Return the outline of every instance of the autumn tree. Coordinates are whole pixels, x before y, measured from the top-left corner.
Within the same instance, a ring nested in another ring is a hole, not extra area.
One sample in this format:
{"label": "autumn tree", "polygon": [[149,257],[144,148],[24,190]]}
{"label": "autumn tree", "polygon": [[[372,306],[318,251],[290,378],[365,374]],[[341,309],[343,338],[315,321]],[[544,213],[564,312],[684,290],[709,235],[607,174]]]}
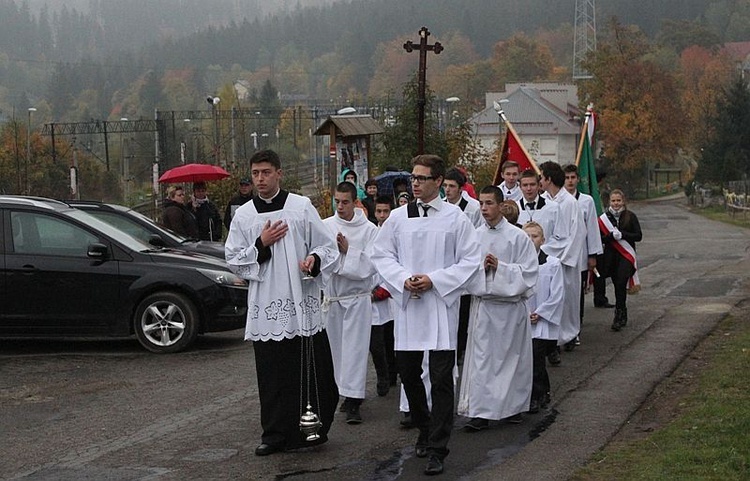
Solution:
{"label": "autumn tree", "polygon": [[496,75],[496,81],[495,88],[502,88],[506,82],[528,82],[546,80],[552,76],[554,64],[551,52],[547,46],[533,39],[522,33],[517,33],[505,41],[498,42],[493,49],[492,65]]}
{"label": "autumn tree", "polygon": [[609,22],[608,36],[599,45],[597,51],[587,57],[584,67],[592,74],[593,78],[582,82],[579,88],[579,95],[584,105],[593,101],[600,120],[599,138],[603,146],[603,153],[607,161],[606,169],[614,178],[611,182],[633,193],[645,180],[644,169],[651,165],[670,162],[674,157],[683,140],[684,115],[681,110],[676,82],[672,73],[647,58],[652,50],[645,36],[635,27],[622,26],[615,18]]}
{"label": "autumn tree", "polygon": [[715,134],[712,130],[714,126],[707,121],[716,116],[720,98],[724,96],[726,89],[731,83],[735,74],[733,63],[726,55],[698,46],[692,46],[683,50],[680,59],[681,102],[685,116],[685,142],[684,149],[691,157],[696,156],[704,145],[706,136]]}
{"label": "autumn tree", "polygon": [[738,75],[732,84],[717,101],[716,112],[709,120],[711,135],[706,138],[695,179],[702,182],[714,182],[722,185],[728,181],[744,178],[750,173],[750,93],[745,79]]}

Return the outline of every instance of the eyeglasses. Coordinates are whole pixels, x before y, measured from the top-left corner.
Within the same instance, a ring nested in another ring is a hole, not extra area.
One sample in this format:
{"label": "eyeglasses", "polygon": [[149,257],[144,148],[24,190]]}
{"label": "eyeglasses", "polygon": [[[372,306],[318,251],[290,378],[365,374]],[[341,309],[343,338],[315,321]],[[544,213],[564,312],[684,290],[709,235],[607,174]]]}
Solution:
{"label": "eyeglasses", "polygon": [[411,175],[410,178],[411,182],[414,183],[420,184],[425,182],[428,180],[434,180],[435,176],[412,175]]}

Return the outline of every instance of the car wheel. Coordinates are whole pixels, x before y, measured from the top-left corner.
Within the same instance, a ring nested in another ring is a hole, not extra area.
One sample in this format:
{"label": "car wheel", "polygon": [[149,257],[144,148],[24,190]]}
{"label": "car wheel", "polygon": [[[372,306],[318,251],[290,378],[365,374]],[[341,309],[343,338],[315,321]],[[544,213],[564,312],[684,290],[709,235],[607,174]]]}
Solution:
{"label": "car wheel", "polygon": [[135,312],[134,321],[134,329],[139,342],[148,350],[157,353],[172,353],[181,351],[190,345],[195,339],[198,333],[199,314],[193,303],[186,296],[172,292],[160,292],[149,295],[141,302]]}

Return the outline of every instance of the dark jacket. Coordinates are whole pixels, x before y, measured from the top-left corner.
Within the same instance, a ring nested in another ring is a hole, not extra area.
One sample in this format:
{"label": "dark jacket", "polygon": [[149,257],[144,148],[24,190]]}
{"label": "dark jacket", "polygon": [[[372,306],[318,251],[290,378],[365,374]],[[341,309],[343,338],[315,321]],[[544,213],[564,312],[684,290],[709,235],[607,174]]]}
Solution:
{"label": "dark jacket", "polygon": [[208,200],[198,205],[194,210],[195,217],[197,221],[198,233],[198,239],[206,241],[221,241],[223,234],[223,228],[220,214],[218,208]]}
{"label": "dark jacket", "polygon": [[187,207],[180,203],[168,199],[164,201],[164,207],[162,225],[167,228],[184,237],[194,239],[198,239],[198,231],[196,219]]}
{"label": "dark jacket", "polygon": [[[607,210],[606,214],[612,225],[618,229],[622,235],[622,239],[630,244],[635,251],[635,243],[642,241],[642,233],[637,216],[626,208],[621,214],[619,222],[612,213]],[[602,235],[602,241],[604,245],[604,277],[608,276],[612,271],[617,263],[619,263],[621,256],[613,244],[617,242],[611,233],[606,235]]]}
{"label": "dark jacket", "polygon": [[234,213],[237,209],[239,207],[252,200],[253,196],[252,194],[246,195],[238,194],[231,198],[226,208],[224,216],[224,224],[228,231],[229,230]]}

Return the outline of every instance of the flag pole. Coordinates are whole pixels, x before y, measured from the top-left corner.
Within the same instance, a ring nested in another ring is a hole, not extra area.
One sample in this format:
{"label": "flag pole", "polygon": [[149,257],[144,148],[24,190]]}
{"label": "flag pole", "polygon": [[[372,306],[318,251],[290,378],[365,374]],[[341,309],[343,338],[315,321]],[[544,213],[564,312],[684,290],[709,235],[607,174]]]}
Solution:
{"label": "flag pole", "polygon": [[581,136],[579,142],[576,158],[575,165],[577,166],[579,165],[583,149],[585,136],[589,135],[588,134],[588,125],[589,119],[591,115],[591,110],[587,109],[584,122],[582,126]]}
{"label": "flag pole", "polygon": [[[503,162],[503,155],[507,138],[507,130],[504,136],[501,132],[501,140],[499,148],[498,162],[493,180],[492,185],[499,185],[502,181],[501,167]],[[508,122],[502,106],[503,103],[507,103],[509,99],[502,99],[499,101],[493,101],[493,107],[499,117],[500,124],[507,126]]]}
{"label": "flag pole", "polygon": [[530,162],[537,174],[540,174],[539,168],[533,158],[520,140],[520,138],[511,123],[506,119],[506,126],[509,131],[515,138],[524,154]]}
{"label": "flag pole", "polygon": [[533,158],[529,153],[521,141],[519,136],[512,124],[507,118],[501,104],[507,102],[507,98],[502,100],[494,102],[494,107],[506,129],[506,133],[502,138],[500,149],[500,156],[493,181],[493,185],[498,185],[503,181],[502,176],[503,155],[505,151],[505,145],[509,135],[512,135],[524,155],[537,174],[539,175],[540,171]]}

